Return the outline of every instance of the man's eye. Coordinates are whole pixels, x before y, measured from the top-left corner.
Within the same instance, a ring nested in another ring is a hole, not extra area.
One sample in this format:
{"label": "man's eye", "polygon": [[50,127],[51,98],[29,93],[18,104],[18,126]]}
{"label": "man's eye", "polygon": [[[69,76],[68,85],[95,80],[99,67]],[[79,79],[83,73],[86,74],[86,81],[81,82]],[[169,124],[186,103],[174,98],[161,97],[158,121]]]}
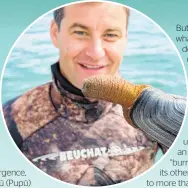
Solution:
{"label": "man's eye", "polygon": [[111,38],[115,37],[114,38],[119,36],[116,34],[110,33],[105,34],[106,37],[113,37]]}
{"label": "man's eye", "polygon": [[78,35],[81,36],[87,36],[88,35],[87,32],[83,31],[74,31],[73,33]]}
{"label": "man's eye", "polygon": [[108,41],[109,42],[114,42],[118,40],[119,36],[119,35],[112,33],[106,33],[104,36],[104,40]]}

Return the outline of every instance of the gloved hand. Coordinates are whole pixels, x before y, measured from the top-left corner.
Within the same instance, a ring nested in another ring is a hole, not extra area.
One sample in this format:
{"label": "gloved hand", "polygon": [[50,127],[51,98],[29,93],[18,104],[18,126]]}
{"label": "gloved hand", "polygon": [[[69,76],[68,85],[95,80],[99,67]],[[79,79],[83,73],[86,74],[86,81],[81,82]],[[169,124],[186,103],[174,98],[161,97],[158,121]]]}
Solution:
{"label": "gloved hand", "polygon": [[93,76],[88,78],[84,80],[82,91],[85,96],[98,99],[103,100],[122,105],[125,118],[129,124],[135,127],[139,128],[143,131],[153,140],[158,142],[164,146],[170,147],[177,135],[181,126],[184,116],[186,104],[186,100],[184,97],[167,94],[163,92],[148,85],[136,85],[129,82],[125,80],[118,76]]}

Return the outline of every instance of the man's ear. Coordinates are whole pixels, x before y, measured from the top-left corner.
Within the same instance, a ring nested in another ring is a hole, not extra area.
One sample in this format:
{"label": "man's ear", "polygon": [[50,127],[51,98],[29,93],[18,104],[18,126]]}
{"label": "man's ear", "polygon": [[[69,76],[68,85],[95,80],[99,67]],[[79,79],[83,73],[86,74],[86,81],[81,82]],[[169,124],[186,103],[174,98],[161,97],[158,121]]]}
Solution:
{"label": "man's ear", "polygon": [[58,31],[59,33],[58,29],[59,31],[58,26],[54,20],[51,22],[50,30],[50,34],[52,42],[56,48],[59,48],[58,41]]}
{"label": "man's ear", "polygon": [[124,49],[126,49],[128,41],[128,31],[127,29],[125,36],[125,40]]}

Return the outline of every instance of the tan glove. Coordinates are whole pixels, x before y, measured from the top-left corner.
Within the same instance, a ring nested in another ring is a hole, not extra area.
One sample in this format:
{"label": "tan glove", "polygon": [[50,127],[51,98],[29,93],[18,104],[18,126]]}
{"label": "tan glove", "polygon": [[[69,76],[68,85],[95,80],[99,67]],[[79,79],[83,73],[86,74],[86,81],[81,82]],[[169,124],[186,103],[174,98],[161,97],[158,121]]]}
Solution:
{"label": "tan glove", "polygon": [[127,122],[133,126],[136,127],[130,118],[130,112],[135,102],[145,88],[148,88],[152,86],[146,85],[136,85],[129,82],[125,80],[118,76],[105,76],[101,75],[99,76],[93,76],[89,78],[84,80],[84,82],[82,91],[85,96],[102,100],[108,101],[116,104],[120,104],[123,108],[124,116]]}

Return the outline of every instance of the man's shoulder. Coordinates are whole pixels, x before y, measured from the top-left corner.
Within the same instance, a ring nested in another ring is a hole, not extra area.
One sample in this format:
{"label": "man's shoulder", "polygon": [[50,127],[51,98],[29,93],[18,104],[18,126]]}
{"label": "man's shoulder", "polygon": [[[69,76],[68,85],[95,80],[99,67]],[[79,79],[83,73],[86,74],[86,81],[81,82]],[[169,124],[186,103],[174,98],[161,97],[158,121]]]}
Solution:
{"label": "man's shoulder", "polygon": [[37,100],[35,99],[42,99],[47,96],[46,95],[48,92],[50,83],[46,83],[48,84],[41,85],[34,88],[19,96],[7,101],[7,102],[3,104],[3,109],[4,115],[11,115],[11,113],[10,113],[12,108],[20,110],[29,106],[27,105],[34,105],[34,104]]}
{"label": "man's shoulder", "polygon": [[[46,84],[38,86],[28,91],[22,95],[18,97],[17,98],[17,99],[11,104],[15,111],[16,110],[23,111],[29,107],[30,107],[30,110],[32,110],[34,106],[39,105],[43,105],[48,103],[49,95],[49,93],[50,83],[46,83]],[[9,101],[8,102],[9,104]]]}
{"label": "man's shoulder", "polygon": [[9,129],[10,130],[12,126],[17,127],[19,133],[21,134],[22,138],[26,138],[29,136],[38,129],[42,127],[50,121],[55,117],[57,116],[57,115],[51,102],[49,93],[50,91],[50,87],[51,83],[47,83],[45,84],[37,87],[33,89],[14,99],[7,102],[3,105],[3,111],[5,120],[7,125]]}

